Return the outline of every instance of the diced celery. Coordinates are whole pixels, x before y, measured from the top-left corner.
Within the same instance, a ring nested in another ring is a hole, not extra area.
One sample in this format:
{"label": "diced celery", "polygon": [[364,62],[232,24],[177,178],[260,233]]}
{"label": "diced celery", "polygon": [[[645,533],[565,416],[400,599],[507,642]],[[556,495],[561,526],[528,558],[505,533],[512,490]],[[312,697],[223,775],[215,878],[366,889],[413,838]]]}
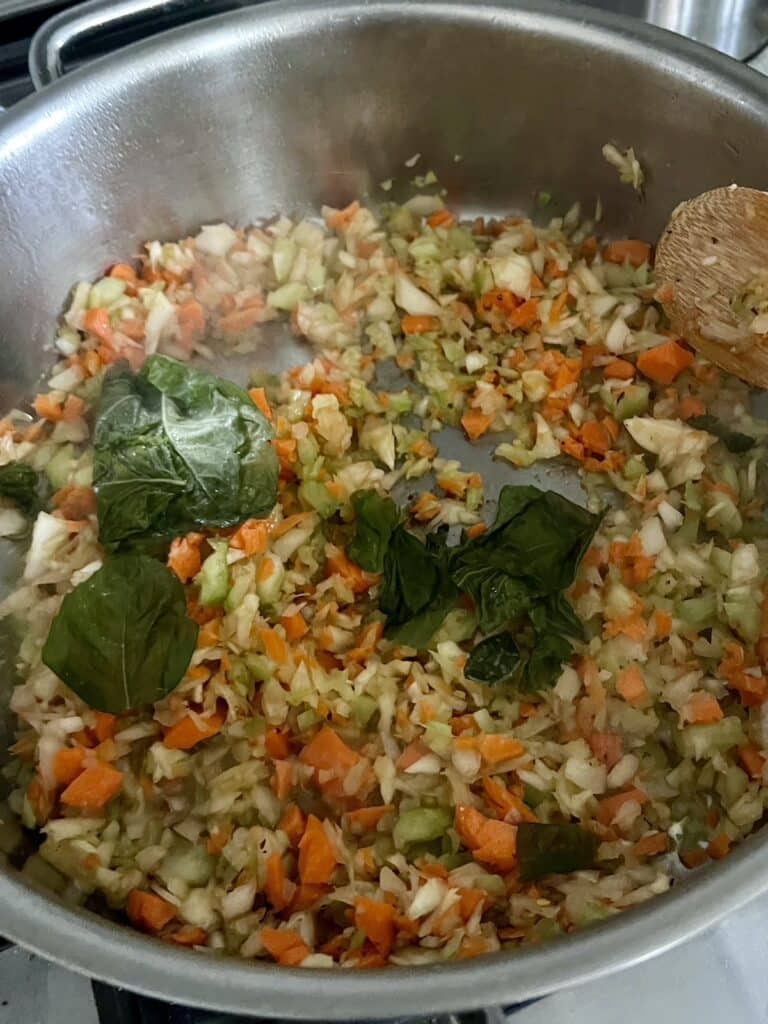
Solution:
{"label": "diced celery", "polygon": [[305,284],[298,282],[289,282],[269,293],[267,297],[268,305],[275,309],[281,310],[289,312],[295,309],[298,303],[308,298],[310,294],[309,289]]}
{"label": "diced celery", "polygon": [[684,504],[690,510],[696,512],[702,511],[703,505],[703,491],[701,485],[688,480],[685,485],[684,498]]}
{"label": "diced celery", "polygon": [[616,418],[622,421],[634,416],[640,416],[645,414],[648,408],[650,388],[643,384],[634,384],[629,386],[623,395],[616,404]]}
{"label": "diced celery", "polygon": [[716,595],[710,591],[701,596],[690,598],[679,602],[677,609],[677,615],[689,626],[699,631],[709,624],[717,612],[717,604]]}
{"label": "diced celery", "polygon": [[523,795],[524,801],[529,807],[534,808],[546,800],[549,794],[545,791],[540,790],[528,784],[524,784],[524,788]]}
{"label": "diced celery", "polygon": [[699,760],[710,757],[719,752],[724,752],[738,746],[743,745],[746,741],[741,720],[733,715],[711,724],[689,726],[680,731],[678,735],[679,746],[683,756]]}
{"label": "diced celery", "polygon": [[394,842],[399,849],[411,844],[431,841],[442,837],[450,826],[452,819],[452,814],[444,808],[415,808],[401,813],[393,829]]}
{"label": "diced celery", "polygon": [[308,479],[303,481],[299,488],[299,496],[302,502],[318,512],[322,518],[327,519],[334,515],[341,503],[332,496],[321,481]]}
{"label": "diced celery", "polygon": [[749,782],[746,772],[736,765],[730,765],[724,774],[719,775],[716,784],[716,788],[727,808],[734,803],[746,792]]}
{"label": "diced celery", "polygon": [[687,545],[697,542],[701,518],[698,512],[692,511],[687,511],[685,515],[683,525],[675,532],[675,539],[678,543]]}
{"label": "diced celery", "polygon": [[350,703],[351,715],[352,718],[359,728],[365,729],[373,717],[379,709],[377,701],[364,693],[353,698]]}
{"label": "diced celery", "polygon": [[402,392],[390,393],[388,397],[389,399],[388,409],[400,415],[410,412],[413,407],[413,400],[411,395],[406,391],[400,391]]}
{"label": "diced celery", "polygon": [[126,286],[126,282],[118,278],[110,277],[105,277],[91,287],[88,299],[88,307],[92,309],[100,308],[109,306],[124,294]]}
{"label": "diced celery", "polygon": [[625,464],[622,470],[624,478],[631,481],[635,481],[639,479],[648,471],[642,456],[636,455],[629,458]]}
{"label": "diced celery", "polygon": [[482,262],[478,267],[475,273],[475,278],[474,282],[475,292],[478,297],[490,290],[494,287],[494,283],[493,274],[490,266],[486,262]]}
{"label": "diced celery", "polygon": [[283,237],[276,240],[273,251],[272,258],[273,266],[277,280],[280,283],[287,281],[294,263],[297,251],[297,245],[293,239]]}
{"label": "diced celery", "polygon": [[319,448],[315,439],[311,434],[299,440],[297,446],[297,453],[299,461],[305,467],[315,462],[319,454]]}
{"label": "diced celery", "polygon": [[261,716],[254,716],[243,723],[243,730],[246,736],[250,739],[254,739],[264,734],[266,730],[267,726],[266,720]]}
{"label": "diced celery", "polygon": [[251,674],[243,658],[231,657],[228,678],[234,687],[244,696],[249,696],[253,688],[253,682]]}
{"label": "diced celery", "polygon": [[245,662],[249,671],[255,679],[263,682],[270,678],[273,674],[271,666],[267,659],[262,655],[251,653],[245,654]]}
{"label": "diced celery", "polygon": [[206,559],[197,577],[197,581],[200,587],[200,604],[205,607],[220,606],[225,602],[229,589],[229,568],[227,562],[227,554],[228,546],[226,541],[213,541],[214,550]]}
{"label": "diced celery", "polygon": [[76,463],[73,444],[64,444],[57,450],[44,467],[53,490],[58,490],[66,486],[75,467]]}
{"label": "diced celery", "polygon": [[413,214],[409,210],[404,207],[395,207],[389,217],[389,227],[392,232],[402,235],[406,235],[412,232],[416,226]]}
{"label": "diced celery", "polygon": [[299,731],[306,731],[314,726],[319,720],[319,716],[311,707],[301,712],[297,717],[297,724]]}
{"label": "diced celery", "polygon": [[424,740],[427,746],[437,754],[443,756],[447,756],[451,751],[453,744],[453,736],[451,728],[447,723],[435,721],[431,721],[425,726],[424,736]]}
{"label": "diced celery", "polygon": [[249,561],[241,564],[235,564],[232,570],[232,584],[226,596],[225,606],[227,611],[231,612],[237,609],[248,592],[252,589],[255,579],[255,565]]}
{"label": "diced celery", "polygon": [[[277,556],[268,552],[262,558],[261,564],[257,573],[255,588],[261,602],[266,605],[272,605],[279,597],[285,575],[283,564]],[[266,562],[270,562],[270,569],[267,570]]]}
{"label": "diced celery", "polygon": [[165,856],[160,866],[156,872],[169,886],[174,879],[179,879],[192,886],[206,885],[212,874],[214,865],[213,857],[201,846],[182,840],[178,840]]}
{"label": "diced celery", "polygon": [[727,593],[724,602],[724,609],[726,618],[732,629],[745,639],[751,642],[755,642],[759,639],[761,632],[761,607],[755,595],[746,587],[734,588]]}

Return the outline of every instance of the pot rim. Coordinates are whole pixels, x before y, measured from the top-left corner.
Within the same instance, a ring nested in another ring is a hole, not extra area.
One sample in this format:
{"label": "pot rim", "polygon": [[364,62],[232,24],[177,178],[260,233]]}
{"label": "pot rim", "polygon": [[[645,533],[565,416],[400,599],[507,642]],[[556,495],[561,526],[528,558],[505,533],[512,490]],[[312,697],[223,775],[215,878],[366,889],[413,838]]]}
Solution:
{"label": "pot rim", "polygon": [[[508,1005],[589,980],[658,955],[709,927],[768,888],[765,851],[768,831],[745,840],[724,863],[708,865],[674,886],[669,893],[583,931],[511,955],[503,952],[468,961],[375,971],[303,970],[179,950],[84,910],[75,910],[26,883],[13,868],[0,873],[0,929],[8,938],[66,968],[164,1000],[237,1014],[325,1020],[398,1016]],[[243,33],[295,34],[337,20],[410,18],[493,23],[495,31],[506,28],[536,30],[557,38],[575,36],[595,46],[663,67],[681,78],[705,80],[726,96],[748,104],[768,125],[768,81],[729,58],[671,33],[621,16],[546,0],[468,4],[459,0],[301,0],[278,1],[226,13],[168,31],[98,60],[16,106],[0,123],[0,160],[13,160],[13,154],[99,96],[127,88],[138,78],[157,73],[156,54],[162,50],[164,68],[189,63],[192,48],[197,55],[223,53],[233,41],[242,45]]]}

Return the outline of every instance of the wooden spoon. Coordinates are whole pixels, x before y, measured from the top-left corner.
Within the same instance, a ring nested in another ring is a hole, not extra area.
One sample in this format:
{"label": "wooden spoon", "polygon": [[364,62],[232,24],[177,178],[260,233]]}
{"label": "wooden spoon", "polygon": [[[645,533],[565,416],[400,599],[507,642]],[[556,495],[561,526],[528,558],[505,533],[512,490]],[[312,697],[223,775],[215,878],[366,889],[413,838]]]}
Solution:
{"label": "wooden spoon", "polygon": [[768,193],[733,185],[706,192],[679,206],[673,213],[658,243],[655,262],[655,277],[659,289],[657,294],[675,332],[713,363],[754,385],[768,389],[768,334],[759,334],[749,328],[755,314],[737,315],[731,303],[755,278],[764,278],[768,297]]}

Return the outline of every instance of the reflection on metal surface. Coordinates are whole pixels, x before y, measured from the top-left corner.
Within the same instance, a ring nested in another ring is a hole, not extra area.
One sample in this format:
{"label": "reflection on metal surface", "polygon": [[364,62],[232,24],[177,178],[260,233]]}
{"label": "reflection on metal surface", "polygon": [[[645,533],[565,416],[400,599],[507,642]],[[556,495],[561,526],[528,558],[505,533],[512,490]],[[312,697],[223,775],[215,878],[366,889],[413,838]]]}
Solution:
{"label": "reflection on metal surface", "polygon": [[768,0],[578,0],[593,7],[637,17],[661,27],[704,43],[740,60],[747,59],[768,41]]}

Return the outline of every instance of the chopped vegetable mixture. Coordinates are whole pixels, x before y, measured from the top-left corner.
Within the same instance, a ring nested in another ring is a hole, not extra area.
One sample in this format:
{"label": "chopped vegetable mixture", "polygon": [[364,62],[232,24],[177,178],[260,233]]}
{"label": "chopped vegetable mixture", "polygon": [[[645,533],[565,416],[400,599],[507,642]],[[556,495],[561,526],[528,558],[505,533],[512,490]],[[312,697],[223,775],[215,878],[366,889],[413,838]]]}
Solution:
{"label": "chopped vegetable mixture", "polygon": [[[18,724],[0,829],[0,848],[69,903],[93,905],[171,943],[308,968],[426,964],[539,942],[634,907],[708,860],[722,858],[762,821],[768,799],[768,604],[765,599],[768,540],[764,513],[766,424],[752,416],[746,386],[703,361],[670,331],[655,297],[651,245],[632,238],[603,243],[577,207],[541,227],[522,217],[464,223],[436,195],[419,195],[402,205],[324,209],[322,221],[280,219],[244,231],[216,223],[177,243],[150,242],[136,264],[116,263],[99,282],[78,284],[55,340],[59,361],[30,413],[15,409],[0,423],[0,534],[27,544],[22,578],[0,609],[18,628],[20,681],[11,698]],[[311,360],[276,376],[259,363],[263,325],[281,318],[312,347]],[[458,432],[503,468],[504,487],[488,502],[480,455],[467,466],[440,455],[444,427]],[[582,480],[581,504],[520,478],[520,470],[550,462]],[[204,360],[222,350],[250,354],[254,375],[245,389],[211,374]]]}

